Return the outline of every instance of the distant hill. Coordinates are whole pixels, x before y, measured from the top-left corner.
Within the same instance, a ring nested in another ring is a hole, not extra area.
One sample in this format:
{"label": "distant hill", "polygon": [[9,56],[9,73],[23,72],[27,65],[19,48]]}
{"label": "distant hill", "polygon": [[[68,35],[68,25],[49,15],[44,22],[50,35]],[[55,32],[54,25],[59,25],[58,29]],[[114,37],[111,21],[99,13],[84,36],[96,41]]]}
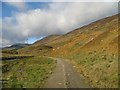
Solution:
{"label": "distant hill", "polygon": [[30,45],[32,44],[28,44],[16,43],[18,44],[14,44],[8,47],[5,47],[1,49],[3,50],[17,50],[25,47]]}

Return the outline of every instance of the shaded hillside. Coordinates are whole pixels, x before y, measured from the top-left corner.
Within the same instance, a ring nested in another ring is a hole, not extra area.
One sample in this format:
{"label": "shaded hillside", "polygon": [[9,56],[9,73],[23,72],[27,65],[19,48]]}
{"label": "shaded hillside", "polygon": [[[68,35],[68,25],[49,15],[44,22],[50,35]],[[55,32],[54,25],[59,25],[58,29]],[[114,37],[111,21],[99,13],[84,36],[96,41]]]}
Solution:
{"label": "shaded hillside", "polygon": [[[117,40],[119,35],[118,34],[118,15],[114,15],[97,21],[90,24],[77,29],[70,32],[61,36],[53,37],[55,38],[50,38],[49,36],[43,39],[28,47],[19,50],[19,53],[28,53],[34,55],[44,55],[48,56],[64,58],[69,59],[71,63],[72,63],[76,66],[78,70],[85,78],[91,85],[93,87],[118,87],[118,44],[118,40]],[[50,47],[52,48],[43,48],[46,46]]]}
{"label": "shaded hillside", "polygon": [[17,50],[25,47],[31,45],[29,44],[23,44],[17,43],[19,44],[14,44],[8,47],[5,47],[1,49],[3,50]]}
{"label": "shaded hillside", "polygon": [[13,45],[12,45],[8,47],[5,47],[1,49],[2,55],[3,56],[8,56],[14,54],[18,54],[17,50],[22,49],[20,48],[24,48],[30,45],[31,44],[24,44],[18,43]]}

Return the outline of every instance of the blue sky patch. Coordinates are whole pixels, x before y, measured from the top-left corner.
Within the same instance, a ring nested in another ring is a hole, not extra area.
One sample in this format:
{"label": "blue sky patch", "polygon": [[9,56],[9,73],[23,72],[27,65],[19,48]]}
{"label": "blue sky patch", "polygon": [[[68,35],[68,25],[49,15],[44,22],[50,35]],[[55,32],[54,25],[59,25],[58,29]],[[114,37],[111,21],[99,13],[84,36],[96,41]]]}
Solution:
{"label": "blue sky patch", "polygon": [[28,38],[27,42],[26,40],[25,43],[32,44],[37,41],[42,39],[46,36],[41,36],[43,37],[35,38],[37,37]]}

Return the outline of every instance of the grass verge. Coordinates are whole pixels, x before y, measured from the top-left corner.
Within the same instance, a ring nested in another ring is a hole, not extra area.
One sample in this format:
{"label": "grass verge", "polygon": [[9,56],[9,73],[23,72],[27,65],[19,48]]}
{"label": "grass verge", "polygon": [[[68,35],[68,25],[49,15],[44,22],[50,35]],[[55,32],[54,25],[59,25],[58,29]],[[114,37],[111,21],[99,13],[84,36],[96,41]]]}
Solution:
{"label": "grass verge", "polygon": [[48,78],[49,74],[53,73],[52,72],[52,70],[55,66],[55,62],[56,64],[55,60],[49,58],[43,57],[31,57],[33,58],[28,58],[16,60],[10,61],[3,61],[2,67],[3,75],[2,73],[3,84],[3,88],[39,88],[43,86],[44,82],[45,79]]}

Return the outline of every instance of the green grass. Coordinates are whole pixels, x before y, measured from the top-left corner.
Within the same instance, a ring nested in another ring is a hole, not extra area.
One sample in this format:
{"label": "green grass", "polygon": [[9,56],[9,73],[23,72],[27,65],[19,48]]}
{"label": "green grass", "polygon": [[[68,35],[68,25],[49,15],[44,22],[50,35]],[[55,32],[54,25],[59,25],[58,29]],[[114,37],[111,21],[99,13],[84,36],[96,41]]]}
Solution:
{"label": "green grass", "polygon": [[2,66],[3,74],[3,80],[6,80],[4,84],[3,83],[3,88],[38,88],[42,87],[44,83],[46,78],[48,78],[49,74],[53,72],[52,71],[55,66],[56,61],[49,58],[41,57],[34,57],[32,58],[28,58],[19,60],[9,61],[3,61],[3,68]]}
{"label": "green grass", "polygon": [[67,58],[71,60],[73,62],[75,62],[79,72],[85,77],[89,84],[91,84],[92,87],[103,88],[118,88],[118,57],[117,53],[109,53],[108,51],[104,51],[100,50],[102,51],[97,52],[99,51],[82,52],[81,52],[78,54],[66,55],[65,58]]}

